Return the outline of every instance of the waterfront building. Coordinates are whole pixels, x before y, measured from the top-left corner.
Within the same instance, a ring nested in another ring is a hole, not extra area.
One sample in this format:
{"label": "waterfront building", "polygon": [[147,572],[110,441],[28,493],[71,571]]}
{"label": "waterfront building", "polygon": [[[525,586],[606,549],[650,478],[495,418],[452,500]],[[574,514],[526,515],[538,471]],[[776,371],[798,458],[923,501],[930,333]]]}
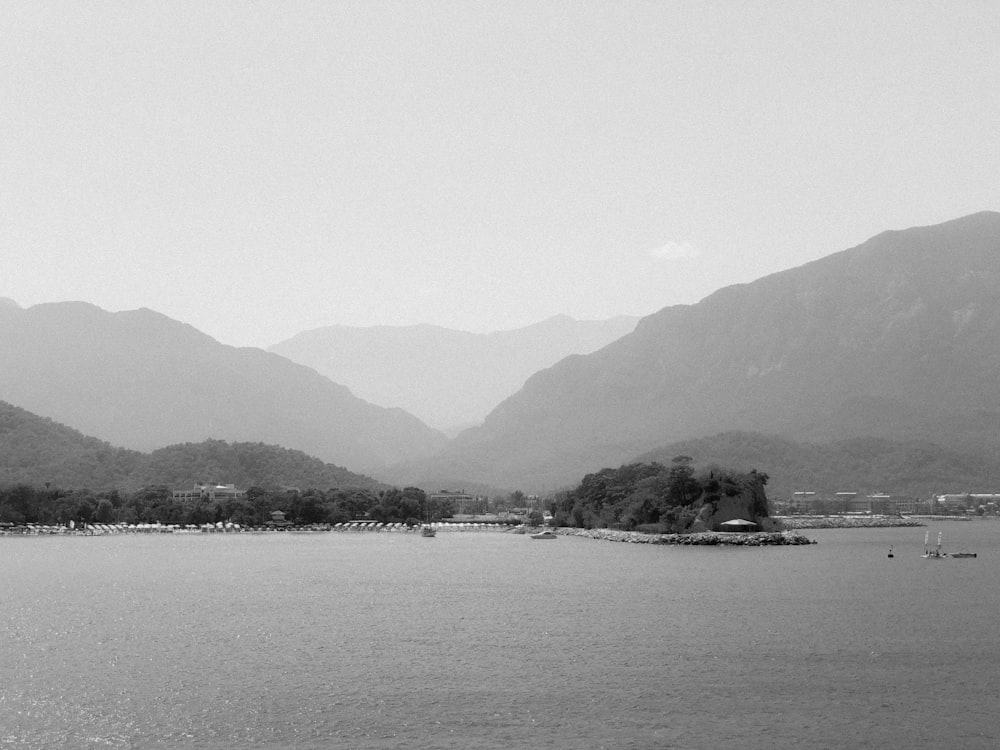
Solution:
{"label": "waterfront building", "polygon": [[975,512],[976,508],[982,507],[985,513],[995,513],[997,508],[1000,504],[1000,494],[990,493],[951,493],[940,495],[935,498],[933,503],[939,512],[952,513]]}
{"label": "waterfront building", "polygon": [[924,512],[926,504],[911,496],[894,495],[881,492],[866,494],[856,491],[844,491],[829,493],[802,490],[793,492],[789,505],[796,513],[824,515],[829,514],[861,514],[884,515],[909,514]]}

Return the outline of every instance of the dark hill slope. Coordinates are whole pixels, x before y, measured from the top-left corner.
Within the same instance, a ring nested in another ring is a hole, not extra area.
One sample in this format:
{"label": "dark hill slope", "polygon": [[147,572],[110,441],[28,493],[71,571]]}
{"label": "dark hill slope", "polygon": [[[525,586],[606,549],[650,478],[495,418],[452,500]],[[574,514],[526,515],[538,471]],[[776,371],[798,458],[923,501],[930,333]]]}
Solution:
{"label": "dark hill slope", "polygon": [[410,477],[428,480],[469,469],[468,477],[504,487],[543,488],[563,485],[600,466],[614,466],[665,443],[734,430],[749,430],[818,442],[865,436],[928,441],[966,452],[994,451],[1000,427],[1000,213],[985,212],[939,225],[884,233],[858,247],[748,284],[724,288],[695,305],[669,307],[640,321],[635,331],[590,355],[570,357],[530,378],[521,391],[498,406],[481,427],[463,433],[438,460],[404,469]]}
{"label": "dark hill slope", "polygon": [[129,477],[146,458],[140,452],[114,447],[107,443],[4,402],[0,401],[0,486],[23,484],[41,487],[48,483],[54,487],[71,488],[108,488],[125,485]]}
{"label": "dark hill slope", "polygon": [[366,471],[400,460],[426,455],[444,443],[445,437],[402,410],[381,408],[363,401],[311,369],[259,349],[228,347],[188,326],[146,309],[112,314],[84,302],[38,305],[24,310],[10,305],[0,308],[0,398],[119,445],[145,450],[181,442],[196,442],[211,437],[235,441],[262,441],[304,451],[324,460]]}
{"label": "dark hill slope", "polygon": [[374,480],[293,450],[259,443],[228,443],[216,440],[169,446],[146,454],[116,447],[4,402],[0,402],[0,486],[23,484],[40,488],[46,484],[58,489],[129,490],[152,485],[165,485],[173,489],[187,488],[196,483],[233,483],[242,488],[257,486],[268,488],[298,487],[305,489],[356,488],[377,489],[383,486]]}
{"label": "dark hill slope", "polygon": [[356,474],[336,465],[325,463],[302,452],[259,443],[228,443],[216,440],[210,440],[199,443],[188,443],[161,448],[148,455],[131,477],[135,486],[166,485],[174,488],[191,486],[196,483],[228,482],[243,488],[258,486],[270,489],[290,488],[327,490],[333,488],[361,488],[375,490],[386,487],[368,477]]}

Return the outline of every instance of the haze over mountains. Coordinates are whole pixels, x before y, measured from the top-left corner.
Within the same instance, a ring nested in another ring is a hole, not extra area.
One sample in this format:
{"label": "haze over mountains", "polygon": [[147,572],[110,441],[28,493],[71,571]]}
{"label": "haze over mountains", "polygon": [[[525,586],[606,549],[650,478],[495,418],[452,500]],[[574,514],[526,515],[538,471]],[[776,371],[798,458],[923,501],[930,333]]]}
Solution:
{"label": "haze over mountains", "polygon": [[[1000,213],[984,212],[935,226],[886,232],[853,249],[749,283],[723,288],[695,305],[671,306],[641,320],[633,331],[588,354],[570,355],[533,374],[518,391],[498,404],[481,424],[450,441],[407,411],[374,406],[315,370],[268,351],[227,347],[190,327],[148,310],[112,314],[83,303],[47,304],[25,309],[0,300],[0,399],[114,444],[141,450],[210,438],[278,444],[402,487],[519,489],[534,493],[574,484],[587,473],[717,435],[755,433],[770,453],[743,451],[748,456],[784,455],[781,471],[791,476],[806,454],[846,466],[869,445],[873,468],[909,467],[914,459],[929,467],[933,453],[962,471],[934,475],[990,478],[1000,436]],[[401,388],[409,381],[458,378],[433,398],[471,404],[463,392],[502,382],[484,363],[503,338],[457,336],[430,327],[376,330],[370,358],[357,340],[374,329],[319,329],[274,347],[301,347],[295,355],[374,383],[376,369],[396,367],[392,377],[377,381],[378,388]],[[535,348],[523,335],[573,330],[563,318],[508,333],[524,351]],[[734,452],[743,438],[694,444],[728,464],[718,450]],[[482,378],[461,368],[462,352],[485,371]],[[433,409],[426,394],[405,396],[398,394]],[[927,474],[911,487],[931,487],[935,477]],[[814,448],[833,441],[854,441],[841,448]],[[530,357],[506,353],[521,368]],[[789,479],[774,477],[775,486],[787,488]],[[326,346],[341,347],[334,362]],[[878,478],[856,467],[858,477]],[[767,464],[752,467],[775,475]]]}
{"label": "haze over mountains", "polygon": [[267,349],[307,366],[350,388],[353,394],[378,405],[401,407],[437,429],[452,433],[481,422],[500,402],[517,391],[528,377],[569,355],[590,353],[632,331],[640,318],[625,316],[599,321],[578,321],[562,314],[525,328],[479,334],[426,325],[399,327],[381,326],[368,328],[331,326],[304,332]]}
{"label": "haze over mountains", "polygon": [[828,441],[862,436],[926,441],[967,453],[997,455],[1000,419],[1000,213],[984,212],[935,226],[886,232],[855,248],[746,284],[724,288],[695,305],[669,307],[640,321],[634,332],[589,355],[569,357],[530,378],[520,392],[493,410],[482,426],[465,432],[432,459],[403,467],[395,474],[411,481],[460,481],[463,476],[499,486],[550,488],[569,483],[595,467],[614,466],[668,443],[734,430],[752,430],[804,441]]}
{"label": "haze over mountains", "polygon": [[364,473],[399,461],[432,453],[443,445],[446,438],[403,410],[378,407],[353,396],[346,387],[334,383],[309,368],[256,348],[235,348],[221,344],[191,327],[146,309],[111,314],[85,302],[42,304],[24,310],[8,303],[0,307],[0,399],[121,447],[147,451],[175,443],[196,442],[211,438],[236,441],[259,441],[304,451],[311,456]]}

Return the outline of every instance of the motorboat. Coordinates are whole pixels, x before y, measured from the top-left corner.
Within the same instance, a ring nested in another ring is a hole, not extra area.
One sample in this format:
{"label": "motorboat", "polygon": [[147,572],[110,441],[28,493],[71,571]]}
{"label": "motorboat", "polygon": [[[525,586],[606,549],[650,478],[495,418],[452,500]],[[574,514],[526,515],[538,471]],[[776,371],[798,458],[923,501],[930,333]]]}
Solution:
{"label": "motorboat", "polygon": [[530,538],[535,539],[555,539],[558,537],[554,532],[547,530],[530,535]]}
{"label": "motorboat", "polygon": [[421,535],[424,537],[436,537],[436,529],[428,524],[424,524],[421,529]]}
{"label": "motorboat", "polygon": [[965,552],[957,552],[949,554],[953,558],[976,558],[978,553]]}

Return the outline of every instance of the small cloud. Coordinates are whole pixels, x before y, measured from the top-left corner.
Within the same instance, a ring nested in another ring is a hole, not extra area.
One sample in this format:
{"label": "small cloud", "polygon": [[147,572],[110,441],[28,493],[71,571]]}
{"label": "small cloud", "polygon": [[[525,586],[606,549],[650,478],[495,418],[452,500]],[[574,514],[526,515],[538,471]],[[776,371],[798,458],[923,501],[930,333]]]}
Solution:
{"label": "small cloud", "polygon": [[689,242],[680,242],[670,241],[659,247],[649,250],[649,255],[655,259],[672,261],[679,260],[687,260],[694,259],[700,256],[700,251],[696,246]]}

